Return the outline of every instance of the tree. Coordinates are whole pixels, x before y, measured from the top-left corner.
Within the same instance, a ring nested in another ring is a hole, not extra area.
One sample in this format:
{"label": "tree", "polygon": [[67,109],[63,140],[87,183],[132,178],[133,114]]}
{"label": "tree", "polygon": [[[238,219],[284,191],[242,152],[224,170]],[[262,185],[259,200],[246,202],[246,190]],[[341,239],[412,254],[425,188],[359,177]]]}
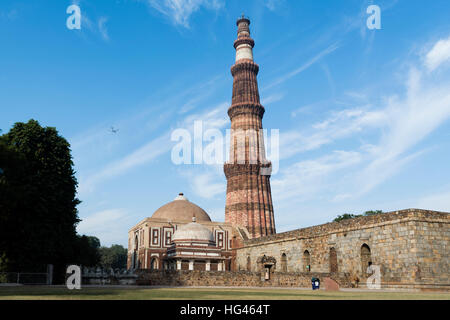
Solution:
{"label": "tree", "polygon": [[83,235],[81,236],[77,236],[77,242],[76,249],[74,255],[74,264],[81,265],[87,267],[92,267],[97,266],[100,262],[100,240],[96,237]]}
{"label": "tree", "polygon": [[351,214],[347,213],[342,214],[344,215],[340,215],[333,220],[335,222],[339,222],[344,220],[351,219],[362,216],[360,215]]}
{"label": "tree", "polygon": [[36,120],[31,120],[26,123],[16,123],[9,132],[0,137],[0,166],[3,172],[0,178],[1,195],[0,200],[0,217],[2,228],[0,236],[0,254],[4,254],[6,258],[1,261],[7,261],[7,269],[17,271],[36,271],[47,264],[55,264],[55,272],[62,276],[63,268],[66,264],[75,260],[77,238],[75,228],[79,221],[76,207],[80,202],[76,197],[76,189],[77,183],[74,173],[69,143],[52,127],[42,127]]}
{"label": "tree", "polygon": [[345,213],[342,215],[337,216],[333,221],[334,222],[339,222],[344,220],[351,219],[364,216],[369,216],[376,215],[384,213],[382,210],[372,210],[364,212],[364,214],[353,214]]}
{"label": "tree", "polygon": [[370,216],[380,214],[384,213],[383,212],[382,210],[372,210],[370,211],[366,211],[364,214],[364,216]]}
{"label": "tree", "polygon": [[112,245],[110,248],[106,247],[100,247],[100,254],[101,258],[100,260],[100,264],[103,268],[108,269],[112,268],[113,269],[119,268],[120,269],[125,269],[127,265],[127,249],[120,245]]}

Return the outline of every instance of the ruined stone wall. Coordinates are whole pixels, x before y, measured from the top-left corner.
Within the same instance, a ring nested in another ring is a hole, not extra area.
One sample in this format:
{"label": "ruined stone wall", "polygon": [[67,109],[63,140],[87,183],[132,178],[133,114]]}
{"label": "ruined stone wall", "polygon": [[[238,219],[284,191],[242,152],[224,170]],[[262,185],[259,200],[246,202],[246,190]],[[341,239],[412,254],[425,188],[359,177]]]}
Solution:
{"label": "ruined stone wall", "polygon": [[432,222],[428,221],[424,221],[411,227],[416,238],[415,254],[418,262],[418,267],[414,274],[417,282],[425,284],[429,283],[450,284],[450,230],[448,221],[442,220]]}
{"label": "ruined stone wall", "polygon": [[[282,255],[286,254],[287,272],[300,272],[305,271],[305,262],[303,256],[306,249],[310,253],[311,272],[330,273],[330,250],[334,247],[337,257],[337,273],[345,273],[358,278],[361,283],[365,283],[367,264],[368,260],[381,267],[382,283],[386,286],[394,285],[416,287],[431,285],[450,287],[449,274],[450,232],[450,214],[446,213],[411,209],[401,211],[354,219],[291,231],[257,239],[244,240],[244,247],[236,249],[236,270],[248,270],[249,265],[252,271],[258,271],[263,267],[256,261],[263,256],[274,257],[277,262],[274,267],[275,273],[282,270],[280,263]],[[364,244],[370,248],[370,257],[364,261],[361,251]]]}
{"label": "ruined stone wall", "polygon": [[232,286],[255,287],[311,287],[311,277],[316,277],[323,280],[326,277],[330,277],[336,281],[342,287],[350,287],[350,281],[348,278],[324,273],[273,273],[270,280],[264,280],[263,275],[259,272],[249,272],[245,271],[235,272],[193,271],[187,271],[167,270],[163,271],[155,270],[142,270],[138,272],[139,277],[136,284],[143,285],[168,286]]}

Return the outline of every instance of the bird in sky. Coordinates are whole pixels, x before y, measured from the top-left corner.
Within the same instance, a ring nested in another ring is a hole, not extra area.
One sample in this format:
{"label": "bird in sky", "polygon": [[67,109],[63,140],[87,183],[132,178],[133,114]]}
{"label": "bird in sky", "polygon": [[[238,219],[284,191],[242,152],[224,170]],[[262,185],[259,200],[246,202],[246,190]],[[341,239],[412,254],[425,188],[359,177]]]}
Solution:
{"label": "bird in sky", "polygon": [[111,130],[111,132],[115,134],[116,133],[120,130],[119,129],[115,129],[112,125]]}

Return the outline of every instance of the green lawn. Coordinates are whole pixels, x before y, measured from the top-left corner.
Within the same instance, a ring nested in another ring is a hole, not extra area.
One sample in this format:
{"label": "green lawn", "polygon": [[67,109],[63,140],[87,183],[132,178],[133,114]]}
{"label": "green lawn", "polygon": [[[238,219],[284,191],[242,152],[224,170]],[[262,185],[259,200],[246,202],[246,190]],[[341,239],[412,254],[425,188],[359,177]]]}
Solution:
{"label": "green lawn", "polygon": [[92,300],[101,299],[105,300],[154,299],[173,299],[177,300],[186,299],[202,299],[207,300],[211,299],[232,300],[260,300],[269,299],[296,300],[327,299],[338,300],[342,299],[349,300],[363,300],[367,299],[380,300],[398,300],[411,299],[415,300],[426,299],[450,300],[450,293],[422,292],[368,292],[354,291],[350,292],[346,291],[335,292],[304,290],[280,289],[254,289],[194,288],[128,288],[88,287],[77,290],[69,290],[63,287],[27,286],[20,286],[18,287],[0,287],[0,300],[22,299],[41,300],[69,300],[73,299],[80,300]]}

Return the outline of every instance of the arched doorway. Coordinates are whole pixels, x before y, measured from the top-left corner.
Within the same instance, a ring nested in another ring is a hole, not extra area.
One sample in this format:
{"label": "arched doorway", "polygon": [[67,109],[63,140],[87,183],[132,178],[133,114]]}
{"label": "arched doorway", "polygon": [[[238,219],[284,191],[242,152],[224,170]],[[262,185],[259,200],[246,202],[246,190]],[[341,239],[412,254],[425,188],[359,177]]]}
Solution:
{"label": "arched doorway", "polygon": [[303,268],[304,272],[309,272],[311,271],[311,267],[310,254],[308,250],[305,250],[303,254]]}
{"label": "arched doorway", "polygon": [[338,266],[337,253],[335,248],[333,246],[331,249],[330,247],[329,257],[330,269],[330,273],[333,273],[338,272]]}
{"label": "arched doorway", "polygon": [[267,281],[271,279],[271,273],[273,273],[276,268],[276,260],[274,257],[263,255],[262,257],[258,258],[257,262],[258,268],[264,275],[264,279]]}
{"label": "arched doorway", "polygon": [[150,265],[150,270],[157,270],[158,268],[158,263],[157,258],[153,257],[151,260]]}
{"label": "arched doorway", "polygon": [[136,234],[134,242],[133,258],[133,269],[137,269],[139,268],[138,253],[138,245],[139,247],[138,239],[138,235]]}
{"label": "arched doorway", "polygon": [[365,274],[367,273],[367,269],[370,264],[372,263],[371,258],[371,252],[370,247],[366,244],[364,243],[361,247],[361,265],[362,273]]}
{"label": "arched doorway", "polygon": [[287,256],[284,252],[281,257],[281,271],[283,272],[287,272]]}
{"label": "arched doorway", "polygon": [[247,258],[247,271],[251,271],[251,259],[249,255]]}

